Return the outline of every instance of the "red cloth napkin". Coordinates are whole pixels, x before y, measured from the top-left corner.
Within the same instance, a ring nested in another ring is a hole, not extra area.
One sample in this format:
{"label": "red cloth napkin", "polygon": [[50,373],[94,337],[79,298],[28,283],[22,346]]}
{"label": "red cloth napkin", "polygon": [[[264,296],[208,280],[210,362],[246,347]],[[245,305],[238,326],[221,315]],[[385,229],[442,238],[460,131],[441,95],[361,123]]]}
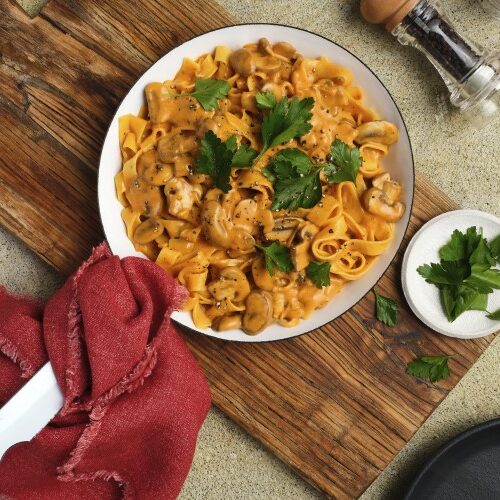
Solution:
{"label": "red cloth napkin", "polygon": [[0,407],[50,358],[59,383],[65,395],[64,407],[54,420],[30,442],[17,445],[8,450],[0,463],[0,498],[65,500],[130,498],[145,499],[171,499],[178,495],[191,465],[198,432],[210,407],[210,394],[204,375],[170,320],[170,313],[181,305],[186,296],[185,290],[155,264],[144,259],[112,257],[104,243],[94,251],[91,257],[46,304],[10,295],[0,288]]}

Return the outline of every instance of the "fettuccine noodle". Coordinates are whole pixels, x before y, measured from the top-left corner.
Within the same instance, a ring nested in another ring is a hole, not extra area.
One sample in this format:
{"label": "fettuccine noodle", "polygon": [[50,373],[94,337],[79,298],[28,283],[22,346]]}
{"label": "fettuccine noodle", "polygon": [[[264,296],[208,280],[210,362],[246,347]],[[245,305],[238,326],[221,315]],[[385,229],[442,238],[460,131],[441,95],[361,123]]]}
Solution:
{"label": "fettuccine noodle", "polygon": [[[312,59],[301,57],[289,43],[272,44],[264,39],[233,52],[222,45],[194,60],[186,59],[173,79],[160,83],[150,83],[146,88],[147,105],[136,115],[121,116],[119,120],[119,140],[124,166],[115,179],[118,199],[124,207],[122,214],[128,236],[137,249],[174,276],[191,293],[184,309],[191,311],[194,324],[199,328],[231,329],[243,327],[248,334],[255,334],[274,321],[290,328],[326,304],[350,281],[361,279],[390,244],[395,222],[403,215],[404,205],[400,202],[401,188],[385,171],[381,161],[398,137],[397,127],[380,119],[376,112],[364,105],[362,89],[354,85],[351,71],[323,57]],[[252,168],[234,168],[230,178],[231,188],[227,194],[214,187],[212,178],[197,172],[195,167],[201,138],[211,129],[223,142],[235,135],[238,142],[258,150],[262,148],[261,125],[265,112],[257,107],[255,97],[258,92],[273,92],[278,101],[283,97],[314,98],[310,131],[301,137],[268,150]],[[351,147],[359,147],[363,161],[355,182],[322,183],[323,197],[312,209],[271,211],[274,186],[261,172],[272,156],[285,147],[298,148],[316,162],[327,162],[331,144],[337,138]],[[231,85],[227,98],[219,100],[218,109],[207,111],[191,96],[173,98],[172,94],[191,93],[198,78],[225,80]],[[295,268],[290,272],[275,271],[272,277],[256,244],[264,245],[274,241],[287,245]],[[305,268],[312,261],[330,263],[330,284],[319,289],[306,277]]]}

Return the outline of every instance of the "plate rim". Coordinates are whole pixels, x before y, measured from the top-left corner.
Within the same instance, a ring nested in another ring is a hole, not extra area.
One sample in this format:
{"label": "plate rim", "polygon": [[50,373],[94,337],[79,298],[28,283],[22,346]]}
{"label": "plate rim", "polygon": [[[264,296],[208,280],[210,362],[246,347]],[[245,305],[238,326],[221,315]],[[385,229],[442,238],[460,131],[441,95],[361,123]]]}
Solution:
{"label": "plate rim", "polygon": [[402,500],[417,500],[411,498],[414,494],[415,490],[419,485],[420,482],[435,463],[452,448],[466,439],[475,434],[493,427],[500,427],[500,417],[492,419],[473,426],[473,427],[461,432],[438,448],[425,463],[421,468],[409,486]]}
{"label": "plate rim", "polygon": [[[173,47],[142,71],[123,97],[116,105],[116,109],[106,129],[102,143],[99,157],[97,197],[100,225],[107,242],[107,236],[103,225],[99,186],[101,182],[101,166],[103,162],[103,147],[112,125],[117,117],[118,110],[140,78],[147,72],[161,59],[177,48],[206,35],[229,28],[256,26],[276,26],[300,31],[321,38],[345,51],[365,67],[380,84],[384,89],[392,102],[402,122],[409,146],[411,165],[412,189],[410,195],[410,214],[400,242],[392,258],[376,279],[373,286],[341,314],[319,326],[310,330],[283,338],[258,340],[259,335],[251,336],[246,339],[239,339],[225,338],[214,335],[209,331],[205,332],[200,332],[172,318],[173,322],[183,329],[197,335],[202,334],[214,339],[226,342],[249,343],[259,343],[278,342],[290,340],[309,334],[338,319],[350,311],[369,294],[384,276],[396,259],[405,241],[413,212],[413,207],[415,198],[416,182],[415,158],[408,128],[401,111],[390,91],[378,75],[362,60],[347,48],[327,37],[307,29],[287,24],[258,22],[254,23],[235,23],[212,29],[196,35]],[[109,244],[110,250],[114,254],[113,250]]]}

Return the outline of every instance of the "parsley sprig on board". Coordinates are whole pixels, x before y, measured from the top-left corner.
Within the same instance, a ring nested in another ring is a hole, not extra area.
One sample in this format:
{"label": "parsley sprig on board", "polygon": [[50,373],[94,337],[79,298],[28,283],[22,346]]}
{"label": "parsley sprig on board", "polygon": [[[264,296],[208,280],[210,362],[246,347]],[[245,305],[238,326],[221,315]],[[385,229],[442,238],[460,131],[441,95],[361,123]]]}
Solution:
{"label": "parsley sprig on board", "polygon": [[381,295],[373,291],[376,301],[376,316],[378,320],[387,325],[392,327],[396,325],[397,319],[398,306],[397,302],[390,298]]}
{"label": "parsley sprig on board", "polygon": [[230,85],[227,81],[223,80],[206,79],[198,78],[195,82],[195,89],[193,93],[173,94],[167,94],[171,97],[179,97],[190,96],[195,98],[205,110],[209,111],[219,108],[218,100],[226,98],[230,89]]}
{"label": "parsley sprig on board", "polygon": [[219,139],[210,129],[201,140],[198,159],[196,163],[196,173],[209,175],[213,180],[215,185],[224,192],[227,193],[231,187],[229,181],[232,168],[245,168],[250,166],[257,153],[257,152],[245,144],[238,147],[236,137],[232,135],[226,142]]}
{"label": "parsley sprig on board", "polygon": [[443,356],[423,356],[414,360],[407,365],[406,370],[408,374],[434,382],[438,381],[447,377],[451,374],[448,365],[448,360],[454,356],[446,355]]}
{"label": "parsley sprig on board", "polygon": [[[482,230],[475,227],[470,227],[464,232],[457,230],[453,232],[449,241],[439,250],[440,262],[427,264],[418,267],[417,272],[428,282],[439,288],[442,305],[449,321],[453,322],[464,312],[470,310],[477,310],[486,311],[488,304],[488,296],[495,289],[500,289],[500,270],[494,268],[499,258],[500,250],[500,235],[489,243],[482,235]],[[489,315],[490,319],[496,319],[496,312]]]}

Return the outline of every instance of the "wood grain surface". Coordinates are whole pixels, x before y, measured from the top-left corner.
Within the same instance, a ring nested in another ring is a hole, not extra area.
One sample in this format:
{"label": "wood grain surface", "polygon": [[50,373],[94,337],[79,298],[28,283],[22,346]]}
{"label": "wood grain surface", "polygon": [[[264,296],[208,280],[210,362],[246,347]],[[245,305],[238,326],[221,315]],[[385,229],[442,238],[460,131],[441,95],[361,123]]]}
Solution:
{"label": "wood grain surface", "polygon": [[[51,1],[39,17],[32,21],[10,0],[0,0],[0,153],[0,222],[52,265],[67,274],[73,271],[102,237],[96,198],[97,167],[101,143],[115,107],[140,74],[165,52],[194,35],[232,22],[227,13],[211,1],[200,2],[184,0],[158,2],[144,0],[139,10],[126,0]],[[185,337],[210,381],[215,404],[314,485],[333,498],[357,498],[393,458],[488,345],[489,339],[458,341],[432,333],[410,313],[403,298],[399,278],[401,252],[377,286],[379,292],[397,299],[401,306],[398,327],[388,328],[374,320],[374,294],[369,294],[350,311],[321,329],[288,341],[259,344],[229,343],[185,331]],[[418,178],[414,208],[407,238],[427,219],[455,207],[452,201],[422,178]],[[451,363],[452,377],[437,384],[429,384],[404,374],[405,363],[423,354],[456,354]]]}

